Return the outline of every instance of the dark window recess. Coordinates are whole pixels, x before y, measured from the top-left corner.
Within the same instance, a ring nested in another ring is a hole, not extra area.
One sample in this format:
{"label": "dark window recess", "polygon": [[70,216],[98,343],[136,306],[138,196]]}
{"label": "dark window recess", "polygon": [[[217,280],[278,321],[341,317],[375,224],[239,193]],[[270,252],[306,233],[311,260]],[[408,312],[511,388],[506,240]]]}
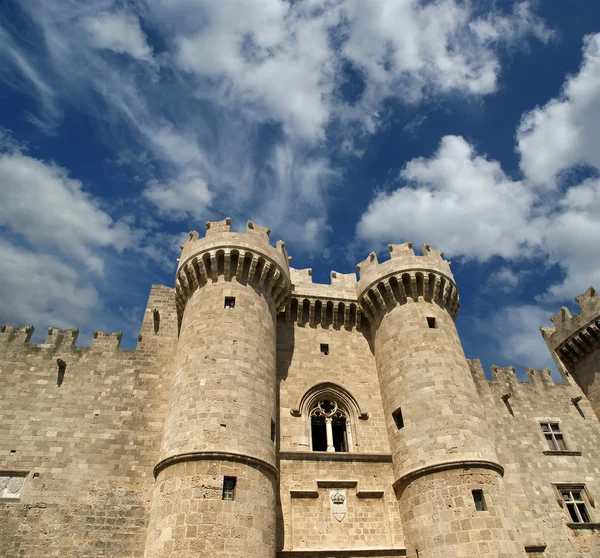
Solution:
{"label": "dark window recess", "polygon": [[398,429],[402,429],[404,427],[404,423],[401,408],[398,408],[397,410],[393,412],[393,418],[396,425]]}
{"label": "dark window recess", "polygon": [[226,476],[224,479],[223,483],[222,500],[234,501],[236,482],[236,477],[230,477]]}
{"label": "dark window recess", "polygon": [[225,297],[224,308],[229,309],[233,309],[235,306],[235,297]]}
{"label": "dark window recess", "polygon": [[63,383],[66,370],[66,362],[60,358],[56,360],[58,367],[57,382],[57,386],[60,387]]}
{"label": "dark window recess", "polygon": [[558,423],[541,423],[541,427],[545,437],[548,444],[549,449],[553,451],[566,451],[566,446],[564,442],[563,436]]}
{"label": "dark window recess", "polygon": [[435,317],[427,317],[427,321],[429,329],[430,328],[436,328],[436,321]]}
{"label": "dark window recess", "polygon": [[576,489],[561,489],[560,491],[571,519],[573,523],[589,523],[590,521],[589,515],[587,511],[585,502],[583,497],[582,490]]}
{"label": "dark window recess", "polygon": [[348,452],[347,445],[346,418],[333,418],[332,422],[333,444],[336,452]]}
{"label": "dark window recess", "polygon": [[483,493],[483,490],[473,490],[472,492],[476,510],[479,511],[486,511],[487,509]]}
{"label": "dark window recess", "polygon": [[276,432],[276,426],[274,421],[271,421],[271,441],[275,442]]}
{"label": "dark window recess", "polygon": [[322,416],[312,416],[311,421],[312,447],[313,451],[327,451],[327,444],[326,427],[325,418]]}
{"label": "dark window recess", "polygon": [[329,353],[329,345],[327,344],[321,344],[320,347],[320,353],[323,355],[328,355]]}

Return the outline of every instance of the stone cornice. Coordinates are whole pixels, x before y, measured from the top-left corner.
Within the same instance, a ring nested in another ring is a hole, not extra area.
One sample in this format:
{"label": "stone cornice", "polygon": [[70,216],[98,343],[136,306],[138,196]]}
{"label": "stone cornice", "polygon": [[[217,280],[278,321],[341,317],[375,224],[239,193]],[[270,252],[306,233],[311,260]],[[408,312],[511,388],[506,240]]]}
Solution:
{"label": "stone cornice", "polygon": [[179,454],[166,458],[157,463],[153,470],[154,477],[157,478],[161,471],[173,465],[180,463],[189,461],[210,460],[220,461],[218,460],[232,461],[246,464],[256,468],[264,470],[270,474],[273,478],[277,479],[279,475],[277,467],[261,459],[250,456],[232,452],[210,451],[196,451]]}
{"label": "stone cornice", "polygon": [[402,485],[406,485],[419,477],[448,470],[461,468],[470,469],[487,469],[495,471],[502,477],[504,476],[504,468],[499,464],[494,462],[482,460],[458,460],[439,463],[422,467],[409,471],[396,480],[393,485],[394,489]]}

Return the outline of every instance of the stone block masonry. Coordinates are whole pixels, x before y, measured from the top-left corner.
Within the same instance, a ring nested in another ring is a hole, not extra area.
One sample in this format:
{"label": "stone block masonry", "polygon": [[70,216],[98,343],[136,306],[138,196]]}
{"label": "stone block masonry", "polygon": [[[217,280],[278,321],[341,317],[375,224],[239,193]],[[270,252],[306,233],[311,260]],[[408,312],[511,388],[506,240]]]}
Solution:
{"label": "stone block masonry", "polygon": [[4,325],[0,332],[0,557],[291,558],[409,557],[413,558],[492,557],[598,558],[600,554],[600,427],[598,405],[600,299],[593,288],[576,298],[582,311],[573,317],[564,307],[542,333],[564,380],[556,385],[546,370],[527,369],[528,382],[518,381],[512,368],[493,367],[488,380],[477,360],[466,360],[454,321],[460,306],[457,286],[443,254],[425,244],[417,255],[410,243],[389,246],[390,257],[380,262],[374,252],[358,265],[359,275],[332,271],[330,284],[313,283],[311,269],[292,269],[284,242],[270,243],[270,230],[249,221],[245,232],[231,232],[231,221],[208,222],[204,236],[193,231],[183,245],[174,287],[152,286],[135,350],[120,350],[120,333],[96,332],[90,348],[76,346],[77,330],[50,328],[45,344],[30,344],[33,327]]}

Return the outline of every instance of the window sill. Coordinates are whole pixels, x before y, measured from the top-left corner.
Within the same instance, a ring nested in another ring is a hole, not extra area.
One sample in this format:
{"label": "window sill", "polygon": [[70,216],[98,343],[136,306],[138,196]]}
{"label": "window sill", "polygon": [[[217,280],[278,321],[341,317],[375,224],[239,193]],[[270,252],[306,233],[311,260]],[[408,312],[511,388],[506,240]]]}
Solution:
{"label": "window sill", "polygon": [[600,523],[596,522],[589,522],[585,523],[567,523],[567,526],[572,529],[585,529],[596,530],[596,529],[600,530]]}
{"label": "window sill", "polygon": [[568,456],[581,456],[583,452],[579,451],[565,450],[547,450],[542,452],[544,453],[542,454],[547,455]]}

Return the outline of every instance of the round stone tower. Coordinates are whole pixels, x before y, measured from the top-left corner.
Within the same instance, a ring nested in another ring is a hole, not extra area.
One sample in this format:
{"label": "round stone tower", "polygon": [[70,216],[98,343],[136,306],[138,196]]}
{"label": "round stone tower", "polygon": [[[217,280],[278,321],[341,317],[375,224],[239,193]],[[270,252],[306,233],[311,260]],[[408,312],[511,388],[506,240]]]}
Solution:
{"label": "round stone tower", "polygon": [[290,290],[289,265],[284,242],[271,247],[268,236],[270,231],[248,222],[246,234],[230,232],[230,218],[220,222],[207,223],[206,237],[200,239],[194,231],[183,247],[176,278],[176,292],[180,329],[167,417],[159,460],[154,470],[156,478],[145,556],[149,558],[231,557],[274,558],[276,543],[276,492],[278,476],[274,438],[276,414],[276,314]]}
{"label": "round stone tower", "polygon": [[398,498],[408,556],[423,558],[444,558],[458,556],[477,556],[481,558],[524,556],[523,550],[518,550],[503,491],[503,468],[499,463],[472,377],[454,322],[459,307],[457,290],[448,262],[442,259],[442,253],[423,245],[423,256],[415,256],[411,243],[389,246],[391,260],[379,263],[374,252],[359,266],[358,300],[371,325],[373,345],[396,480],[394,486]]}
{"label": "round stone tower", "polygon": [[587,291],[575,298],[582,311],[572,317],[567,307],[562,307],[558,313],[551,318],[554,324],[555,328],[543,327],[539,328],[560,372],[567,382],[570,373],[588,399],[596,415],[600,418],[600,297],[595,289],[590,286]]}

